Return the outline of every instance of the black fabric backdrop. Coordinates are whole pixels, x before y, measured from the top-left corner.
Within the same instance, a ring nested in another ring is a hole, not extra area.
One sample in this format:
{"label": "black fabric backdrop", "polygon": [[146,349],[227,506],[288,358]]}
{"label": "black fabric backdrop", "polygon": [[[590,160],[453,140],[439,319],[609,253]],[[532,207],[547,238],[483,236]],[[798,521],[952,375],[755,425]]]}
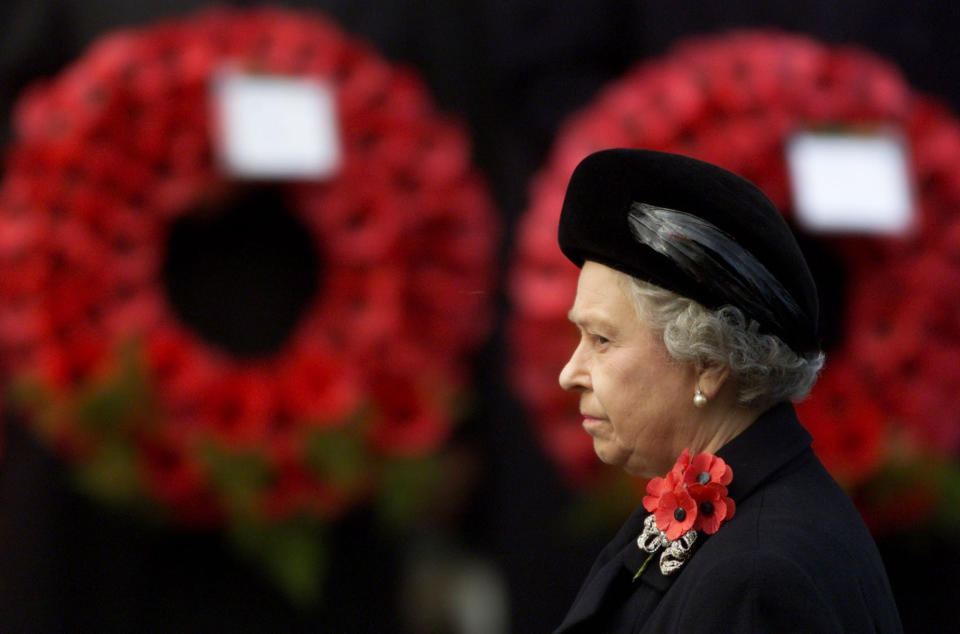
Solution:
{"label": "black fabric backdrop", "polygon": [[[697,0],[651,0],[633,3],[604,0],[441,1],[306,0],[282,4],[323,9],[350,32],[370,40],[386,58],[411,65],[425,77],[440,107],[461,117],[473,133],[476,162],[487,175],[507,230],[501,254],[511,251],[511,229],[525,205],[526,184],[544,160],[562,120],[639,59],[663,53],[677,38],[739,27],[773,27],[811,34],[829,43],[858,43],[899,64],[914,89],[936,94],[960,112],[960,50],[956,43],[960,13],[955,3],[935,0],[886,2],[818,0],[794,3],[747,0],[707,3]],[[16,421],[7,420],[0,474],[0,631],[321,631],[380,632],[400,629],[395,604],[402,551],[376,532],[362,511],[347,519],[334,533],[335,550],[324,604],[311,612],[296,612],[243,562],[236,559],[217,537],[162,530],[104,510],[72,492],[61,465],[31,440]],[[501,325],[508,306],[498,295],[499,326],[475,362],[482,405],[460,432],[460,441],[482,456],[483,476],[456,523],[447,527],[465,547],[495,561],[505,575],[510,593],[512,630],[518,632],[548,631],[559,622],[604,536],[575,539],[557,529],[568,495],[526,426],[524,411],[504,378],[505,348]],[[104,31],[189,11],[205,4],[189,0],[5,0],[0,6],[0,141],[9,140],[9,109],[18,92],[33,79],[54,74]],[[891,537],[880,542],[907,630],[960,629],[955,586],[935,578],[957,579],[960,545],[947,541],[923,550]]]}

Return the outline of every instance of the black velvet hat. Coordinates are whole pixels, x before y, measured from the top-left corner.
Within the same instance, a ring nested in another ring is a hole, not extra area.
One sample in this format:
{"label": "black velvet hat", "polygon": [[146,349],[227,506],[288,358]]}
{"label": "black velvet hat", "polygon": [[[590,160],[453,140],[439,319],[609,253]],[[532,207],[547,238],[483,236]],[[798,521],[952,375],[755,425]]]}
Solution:
{"label": "black velvet hat", "polygon": [[724,169],[689,157],[645,150],[613,149],[593,153],[578,164],[568,186],[559,223],[559,245],[564,254],[579,267],[589,259],[696,300],[711,310],[731,304],[759,323],[762,331],[778,336],[799,354],[816,351],[819,347],[817,333],[818,303],[816,287],[797,242],[778,210],[754,184]]}

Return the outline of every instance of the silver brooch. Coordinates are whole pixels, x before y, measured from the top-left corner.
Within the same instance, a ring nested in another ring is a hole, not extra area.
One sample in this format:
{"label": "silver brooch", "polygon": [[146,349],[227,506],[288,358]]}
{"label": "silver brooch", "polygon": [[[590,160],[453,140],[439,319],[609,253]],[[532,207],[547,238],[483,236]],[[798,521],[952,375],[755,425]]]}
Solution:
{"label": "silver brooch", "polygon": [[643,531],[637,539],[637,545],[641,550],[650,554],[646,561],[634,577],[634,581],[640,576],[650,562],[657,550],[664,549],[660,556],[659,564],[661,573],[665,575],[671,574],[680,568],[690,556],[692,547],[697,538],[697,531],[692,529],[687,531],[676,540],[669,540],[663,531],[659,530],[656,525],[654,515],[650,513],[645,520]]}

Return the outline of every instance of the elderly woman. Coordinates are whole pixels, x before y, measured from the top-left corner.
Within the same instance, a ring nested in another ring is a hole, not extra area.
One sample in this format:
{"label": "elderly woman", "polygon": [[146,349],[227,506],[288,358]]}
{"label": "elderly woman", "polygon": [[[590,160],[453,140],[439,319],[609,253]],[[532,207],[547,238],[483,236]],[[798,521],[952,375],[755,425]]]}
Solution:
{"label": "elderly woman", "polygon": [[561,387],[579,393],[583,425],[600,460],[642,478],[652,478],[645,501],[598,557],[558,632],[898,632],[902,629],[880,556],[856,510],[810,449],[811,438],[798,421],[790,401],[806,396],[824,360],[817,343],[817,291],[799,247],[776,208],[755,186],[726,170],[685,157],[649,151],[617,149],[595,153],[582,161],[571,178],[561,214],[558,240],[565,255],[582,268],[570,317],[581,339],[560,376]]}

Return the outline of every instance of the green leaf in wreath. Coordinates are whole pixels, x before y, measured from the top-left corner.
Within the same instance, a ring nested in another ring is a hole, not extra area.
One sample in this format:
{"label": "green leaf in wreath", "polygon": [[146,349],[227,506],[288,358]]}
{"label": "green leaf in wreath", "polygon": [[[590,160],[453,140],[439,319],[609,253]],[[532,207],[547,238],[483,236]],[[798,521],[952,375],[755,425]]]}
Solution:
{"label": "green leaf in wreath", "polygon": [[230,527],[230,537],[237,548],[266,573],[295,605],[306,607],[318,601],[323,585],[323,580],[328,558],[325,531],[319,522],[306,518],[298,518],[281,524],[267,525],[254,522],[238,522]]}
{"label": "green leaf in wreath", "polygon": [[950,535],[956,535],[960,528],[960,468],[953,460],[936,463],[936,470],[940,497],[939,502],[934,520],[944,533]]}
{"label": "green leaf in wreath", "polygon": [[431,456],[396,458],[387,462],[383,469],[381,486],[377,502],[376,510],[379,518],[384,525],[390,528],[402,531],[410,528],[427,507],[442,478],[443,470],[439,456]]}
{"label": "green leaf in wreath", "polygon": [[263,457],[253,452],[230,452],[210,444],[202,448],[202,457],[209,470],[213,487],[221,494],[231,515],[237,518],[256,518],[260,516],[259,501],[262,492],[270,483],[270,470]]}
{"label": "green leaf in wreath", "polygon": [[144,367],[141,358],[139,345],[132,342],[121,347],[117,354],[117,369],[109,375],[92,382],[79,391],[76,403],[76,413],[78,424],[92,431],[109,434],[120,434],[136,423],[141,422],[155,415],[155,406]]}
{"label": "green leaf in wreath", "polygon": [[139,467],[134,449],[131,445],[121,442],[105,442],[100,444],[90,459],[78,464],[76,474],[78,486],[92,496],[109,504],[122,505],[126,506],[135,503],[143,494]]}
{"label": "green leaf in wreath", "polygon": [[310,468],[333,487],[341,491],[355,491],[362,487],[371,477],[372,468],[369,456],[361,437],[348,429],[318,430],[309,435],[306,450],[306,461]]}

